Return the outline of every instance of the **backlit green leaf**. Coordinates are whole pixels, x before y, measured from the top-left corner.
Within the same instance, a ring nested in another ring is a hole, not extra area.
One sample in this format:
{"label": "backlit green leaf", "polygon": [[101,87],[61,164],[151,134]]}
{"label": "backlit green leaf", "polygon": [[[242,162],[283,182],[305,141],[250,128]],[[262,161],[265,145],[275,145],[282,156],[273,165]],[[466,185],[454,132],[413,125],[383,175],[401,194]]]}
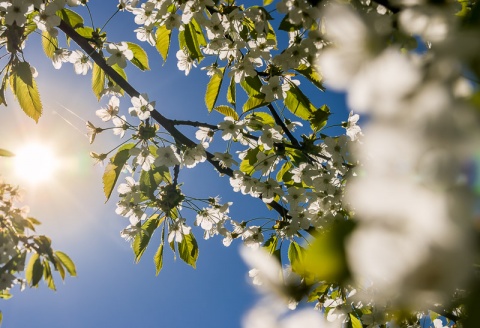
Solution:
{"label": "backlit green leaf", "polygon": [[243,106],[242,110],[245,112],[258,108],[260,108],[268,105],[269,103],[264,101],[265,96],[262,94],[258,94],[260,95],[249,97],[248,99]]}
{"label": "backlit green leaf", "polygon": [[58,47],[58,39],[50,34],[49,32],[43,30],[42,35],[42,46],[45,53],[48,58],[52,59],[55,51]]}
{"label": "backlit green leaf", "polygon": [[167,59],[170,45],[171,37],[171,30],[167,29],[165,25],[161,25],[163,26],[159,26],[156,32],[156,48],[162,57],[165,62]]}
{"label": "backlit green leaf", "polygon": [[85,38],[89,39],[93,38],[93,32],[94,32],[93,28],[87,26],[83,26],[83,27],[76,28],[76,31],[77,33]]}
{"label": "backlit green leaf", "polygon": [[291,23],[289,18],[287,13],[287,15],[285,15],[281,22],[279,26],[279,30],[287,31],[288,32],[292,32],[297,30],[301,28],[303,26],[301,25],[295,25]]}
{"label": "backlit green leaf", "polygon": [[353,313],[349,313],[350,318],[351,322],[352,328],[363,328],[363,326],[361,320],[354,315]]}
{"label": "backlit green leaf", "polygon": [[240,84],[247,94],[248,96],[253,97],[251,96],[263,95],[260,91],[260,90],[262,86],[263,85],[258,76],[248,76],[244,78],[246,79],[241,80]]}
{"label": "backlit green leaf", "polygon": [[164,241],[165,225],[163,225],[161,237],[161,242],[154,256],[154,260],[156,271],[156,275],[158,275],[161,270],[163,266],[163,257]]}
{"label": "backlit green leaf", "polygon": [[36,83],[33,77],[30,65],[26,62],[17,61],[13,67],[10,77],[10,84],[12,91],[19,103],[23,111],[37,122],[42,114],[42,106]]}
{"label": "backlit green leaf", "polygon": [[286,107],[295,115],[305,120],[309,119],[311,115],[316,109],[310,101],[296,85],[290,82],[290,88],[287,92],[287,96],[284,102]]}
{"label": "backlit green leaf", "polygon": [[157,276],[160,272],[163,266],[163,255],[164,243],[160,244],[158,249],[154,256],[154,261],[156,270],[156,274]]}
{"label": "backlit green leaf", "polygon": [[128,48],[132,51],[134,56],[131,62],[136,66],[142,71],[149,70],[148,58],[147,54],[143,48],[136,44],[135,43],[127,42]]}
{"label": "backlit green leaf", "polygon": [[74,263],[68,255],[60,251],[56,251],[55,254],[56,258],[60,261],[67,270],[71,277],[72,276],[73,277],[77,275],[76,270],[75,264]]}
{"label": "backlit green leaf", "polygon": [[178,245],[178,249],[180,258],[185,262],[190,265],[194,268],[196,267],[196,262],[198,258],[199,252],[198,246],[194,235],[192,233],[183,236],[182,241]]}
{"label": "backlit green leaf", "polygon": [[239,117],[237,113],[234,109],[230,107],[225,105],[221,105],[214,108],[214,110],[215,110],[223,114],[223,115],[232,117],[236,120],[239,120]]}
{"label": "backlit green leaf", "polygon": [[202,31],[193,19],[188,25],[184,25],[185,29],[184,31],[180,31],[179,36],[179,40],[180,48],[182,49],[186,48],[191,58],[196,59],[199,63],[203,59],[203,55],[200,49],[200,45],[205,46],[206,44],[204,36]]}
{"label": "backlit green leaf", "polygon": [[30,286],[35,287],[37,286],[43,275],[43,266],[41,262],[41,260],[38,254],[34,253],[31,257],[26,267],[25,272],[27,282]]}
{"label": "backlit green leaf", "polygon": [[135,256],[135,261],[138,263],[147,247],[154,232],[158,227],[160,223],[164,220],[164,217],[160,218],[158,214],[153,214],[148,220],[143,223],[141,230],[136,236],[133,243],[133,249]]}
{"label": "backlit green leaf", "polygon": [[168,168],[164,166],[155,167],[148,171],[142,171],[139,182],[140,186],[140,190],[149,198],[154,199],[155,197],[154,193],[157,189],[161,182],[166,181],[166,182],[171,181],[170,173]]}
{"label": "backlit green leaf", "polygon": [[215,105],[216,101],[217,101],[221,86],[223,80],[225,68],[221,68],[219,69],[221,73],[222,74],[214,74],[211,78],[207,85],[207,87],[205,97],[205,102],[207,109],[211,112]]}
{"label": "backlit green leaf", "polygon": [[195,19],[192,19],[190,23],[193,32],[195,33],[197,41],[199,45],[199,46],[203,47],[207,46],[207,43],[204,35],[202,30],[200,26]]}
{"label": "backlit green leaf", "polygon": [[261,130],[264,124],[265,125],[275,126],[277,124],[276,123],[274,119],[270,114],[263,112],[261,112],[257,111],[257,112],[247,115],[246,118],[248,118],[249,124],[248,123],[249,128],[253,129],[254,130]]}
{"label": "backlit green leaf", "polygon": [[107,201],[110,197],[113,190],[120,174],[123,168],[127,161],[130,157],[129,150],[135,146],[133,143],[132,143],[121,146],[118,150],[116,154],[110,159],[110,163],[106,166],[105,171],[102,178],[103,182],[104,191]]}
{"label": "backlit green leaf", "polygon": [[267,240],[265,242],[263,246],[263,247],[269,254],[273,254],[275,251],[277,247],[278,239],[276,235],[274,234]]}
{"label": "backlit green leaf", "polygon": [[277,40],[276,36],[275,31],[269,21],[268,24],[268,29],[267,40],[269,40],[273,41],[273,48],[276,49],[277,49]]}
{"label": "backlit green leaf", "polygon": [[301,275],[301,274],[305,272],[305,270],[304,266],[305,262],[304,255],[305,249],[302,247],[296,242],[291,242],[289,246],[288,253],[288,257],[291,264],[292,271]]}
{"label": "backlit green leaf", "polygon": [[239,168],[242,172],[248,175],[252,175],[255,170],[255,167],[253,167],[257,164],[258,160],[257,157],[256,157],[259,151],[259,150],[258,146],[257,148],[253,148],[248,150],[246,155],[242,161]]}
{"label": "backlit green leaf", "polygon": [[317,72],[313,66],[308,66],[304,64],[302,64],[294,70],[306,78],[313,84],[318,88],[323,91],[325,91],[325,89],[322,84],[322,79],[321,75]]}
{"label": "backlit green leaf", "polygon": [[227,101],[235,107],[236,103],[236,84],[233,76],[232,76],[227,92]]}
{"label": "backlit green leaf", "polygon": [[83,19],[80,15],[76,13],[71,10],[65,8],[56,12],[57,15],[66,23],[75,29],[81,27],[83,27],[83,23],[84,23]]}
{"label": "backlit green leaf", "polygon": [[43,275],[44,279],[47,284],[48,287],[53,290],[57,290],[56,289],[54,282],[50,265],[48,261],[44,260],[43,262],[43,266],[44,270],[43,271]]}
{"label": "backlit green leaf", "polygon": [[316,132],[323,128],[326,124],[328,118],[330,114],[330,109],[325,105],[315,109],[312,114],[310,118],[310,123],[312,130]]}
{"label": "backlit green leaf", "polygon": [[100,100],[105,84],[105,74],[103,70],[95,63],[93,64],[92,75],[92,88],[93,92],[97,98],[97,100]]}
{"label": "backlit green leaf", "polygon": [[285,161],[281,168],[277,173],[276,179],[280,182],[281,181],[287,183],[292,181],[292,175],[290,172],[292,165],[289,161]]}

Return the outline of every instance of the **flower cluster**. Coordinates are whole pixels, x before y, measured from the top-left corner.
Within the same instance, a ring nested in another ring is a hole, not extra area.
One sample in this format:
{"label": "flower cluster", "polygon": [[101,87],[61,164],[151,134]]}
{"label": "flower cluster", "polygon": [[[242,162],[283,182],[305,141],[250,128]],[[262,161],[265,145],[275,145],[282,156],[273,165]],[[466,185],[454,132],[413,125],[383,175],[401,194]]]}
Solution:
{"label": "flower cluster", "polygon": [[[465,170],[466,164],[473,158],[478,139],[475,110],[465,101],[469,88],[463,75],[461,58],[456,58],[444,47],[464,37],[465,32],[449,23],[454,18],[452,5],[437,6],[426,3],[411,3],[405,1],[399,13],[400,33],[419,35],[432,49],[423,54],[416,52],[400,52],[401,43],[388,44],[383,41],[393,32],[393,18],[382,10],[366,14],[349,6],[333,5],[326,8],[326,38],[335,45],[322,51],[318,63],[328,85],[335,89],[347,91],[349,106],[356,111],[368,114],[369,119],[364,131],[363,144],[353,147],[352,154],[362,163],[361,176],[350,180],[347,189],[348,198],[360,223],[348,241],[347,247],[349,263],[356,279],[370,281],[376,291],[368,295],[379,305],[395,300],[397,305],[423,307],[429,304],[446,302],[455,289],[461,287],[469,274],[472,258],[472,212],[473,190],[469,187]],[[351,115],[347,128],[352,139],[360,134],[348,125],[358,120]]]}

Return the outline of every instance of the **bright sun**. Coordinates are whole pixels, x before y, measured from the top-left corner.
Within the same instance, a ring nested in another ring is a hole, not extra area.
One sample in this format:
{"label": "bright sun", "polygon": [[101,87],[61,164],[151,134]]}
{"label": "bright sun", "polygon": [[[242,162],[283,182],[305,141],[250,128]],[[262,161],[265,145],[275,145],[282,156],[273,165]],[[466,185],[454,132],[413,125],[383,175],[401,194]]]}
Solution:
{"label": "bright sun", "polygon": [[55,154],[51,148],[40,143],[34,143],[32,142],[15,151],[15,173],[18,177],[27,182],[33,184],[37,184],[50,181],[54,175],[59,166],[58,160]]}

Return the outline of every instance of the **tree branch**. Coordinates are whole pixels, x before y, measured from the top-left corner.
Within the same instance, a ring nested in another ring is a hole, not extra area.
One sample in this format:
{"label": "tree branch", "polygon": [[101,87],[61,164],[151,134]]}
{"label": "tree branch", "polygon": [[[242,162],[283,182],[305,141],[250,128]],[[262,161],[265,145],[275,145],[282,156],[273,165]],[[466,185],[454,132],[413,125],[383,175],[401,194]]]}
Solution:
{"label": "tree branch", "polygon": [[286,126],[276,111],[274,107],[270,104],[267,106],[273,117],[277,125],[279,125],[287,136],[293,145],[297,147],[301,147],[298,141]]}
{"label": "tree branch", "polygon": [[[79,46],[83,51],[87,53],[98,66],[117,84],[131,97],[139,97],[140,93],[110,66],[106,62],[104,58],[90,45],[89,41],[80,35],[69,25],[62,20],[58,27]],[[197,144],[191,140],[177,129],[175,121],[167,118],[155,109],[151,113],[151,117],[156,121],[174,138],[176,142],[190,148],[194,148]],[[207,151],[206,152],[207,161],[214,166],[217,171],[230,177],[235,177],[232,169],[222,167],[219,162],[213,159],[214,155]],[[288,210],[278,203],[274,201],[267,204],[278,212],[282,217],[287,218]]]}

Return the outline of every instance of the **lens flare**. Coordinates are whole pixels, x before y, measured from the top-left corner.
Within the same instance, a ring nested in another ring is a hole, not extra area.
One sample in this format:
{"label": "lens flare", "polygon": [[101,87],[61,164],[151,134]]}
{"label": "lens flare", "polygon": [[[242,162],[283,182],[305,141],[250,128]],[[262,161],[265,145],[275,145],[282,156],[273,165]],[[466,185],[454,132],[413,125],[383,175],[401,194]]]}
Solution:
{"label": "lens flare", "polygon": [[59,166],[59,162],[53,150],[48,146],[38,143],[30,143],[15,151],[15,160],[14,169],[17,176],[26,182],[32,184],[37,184],[47,182],[52,180]]}

